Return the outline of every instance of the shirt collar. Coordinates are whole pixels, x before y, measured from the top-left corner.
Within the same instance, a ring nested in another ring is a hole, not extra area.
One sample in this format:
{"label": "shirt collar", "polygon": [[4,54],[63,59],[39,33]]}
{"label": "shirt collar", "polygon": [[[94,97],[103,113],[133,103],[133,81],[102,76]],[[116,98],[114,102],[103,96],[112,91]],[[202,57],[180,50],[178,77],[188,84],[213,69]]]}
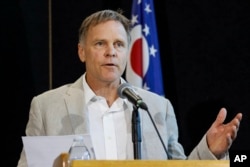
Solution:
{"label": "shirt collar", "polygon": [[[83,76],[83,85],[85,100],[85,104],[89,104],[88,103],[92,98],[96,96],[96,95],[89,86],[87,82],[86,81],[86,71]],[[125,104],[128,104],[128,100],[127,99],[123,99],[119,97],[119,98],[123,100]],[[120,82],[123,83],[127,82],[122,78],[120,78]]]}
{"label": "shirt collar", "polygon": [[87,104],[92,98],[96,96],[95,94],[89,86],[86,81],[86,73],[84,73],[83,78],[83,85],[85,100],[85,104]]}

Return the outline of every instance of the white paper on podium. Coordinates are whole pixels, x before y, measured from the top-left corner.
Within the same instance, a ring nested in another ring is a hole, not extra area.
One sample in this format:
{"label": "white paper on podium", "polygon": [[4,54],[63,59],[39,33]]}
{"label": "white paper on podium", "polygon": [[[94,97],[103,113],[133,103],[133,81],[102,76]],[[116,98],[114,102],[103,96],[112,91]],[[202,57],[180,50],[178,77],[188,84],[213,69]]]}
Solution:
{"label": "white paper on podium", "polygon": [[[27,161],[29,167],[53,167],[54,162],[57,157],[62,153],[67,153],[73,141],[73,138],[77,135],[68,135],[64,136],[23,136],[22,139],[26,155]],[[85,133],[84,138],[85,143],[93,157],[93,150],[91,140],[89,135]]]}

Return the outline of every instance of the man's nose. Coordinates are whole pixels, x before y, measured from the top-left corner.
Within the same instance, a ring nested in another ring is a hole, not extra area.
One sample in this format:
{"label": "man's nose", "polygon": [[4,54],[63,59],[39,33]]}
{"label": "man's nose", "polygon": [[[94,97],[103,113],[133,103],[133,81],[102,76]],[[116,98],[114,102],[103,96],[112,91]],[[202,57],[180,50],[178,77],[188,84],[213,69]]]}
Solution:
{"label": "man's nose", "polygon": [[117,54],[117,52],[114,46],[113,45],[109,45],[106,52],[106,56],[108,56],[115,57]]}

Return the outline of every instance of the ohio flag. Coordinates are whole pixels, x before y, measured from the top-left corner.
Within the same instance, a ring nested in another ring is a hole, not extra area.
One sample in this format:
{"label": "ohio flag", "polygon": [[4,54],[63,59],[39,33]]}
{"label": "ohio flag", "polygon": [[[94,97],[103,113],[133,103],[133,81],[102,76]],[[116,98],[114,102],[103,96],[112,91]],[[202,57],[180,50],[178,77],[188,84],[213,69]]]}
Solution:
{"label": "ohio flag", "polygon": [[130,49],[130,53],[128,62],[126,70],[126,80],[133,85],[137,86],[164,96],[163,82],[162,78],[161,65],[160,53],[158,43],[158,38],[157,34],[156,23],[154,13],[154,7],[153,0],[133,0],[131,21],[132,23],[131,35],[132,41]]}

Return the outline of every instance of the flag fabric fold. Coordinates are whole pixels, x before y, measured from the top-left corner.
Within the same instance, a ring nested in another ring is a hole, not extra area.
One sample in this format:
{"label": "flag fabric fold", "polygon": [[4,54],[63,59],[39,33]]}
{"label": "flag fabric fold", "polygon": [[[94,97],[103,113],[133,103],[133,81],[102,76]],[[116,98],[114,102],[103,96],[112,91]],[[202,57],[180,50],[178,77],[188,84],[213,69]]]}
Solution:
{"label": "flag fabric fold", "polygon": [[126,71],[126,80],[131,84],[145,89],[158,94],[164,96],[164,92],[162,75],[160,54],[158,41],[158,37],[154,12],[154,7],[153,0],[133,0],[132,8],[131,21],[132,25],[131,30],[131,40],[132,38],[130,49]]}

